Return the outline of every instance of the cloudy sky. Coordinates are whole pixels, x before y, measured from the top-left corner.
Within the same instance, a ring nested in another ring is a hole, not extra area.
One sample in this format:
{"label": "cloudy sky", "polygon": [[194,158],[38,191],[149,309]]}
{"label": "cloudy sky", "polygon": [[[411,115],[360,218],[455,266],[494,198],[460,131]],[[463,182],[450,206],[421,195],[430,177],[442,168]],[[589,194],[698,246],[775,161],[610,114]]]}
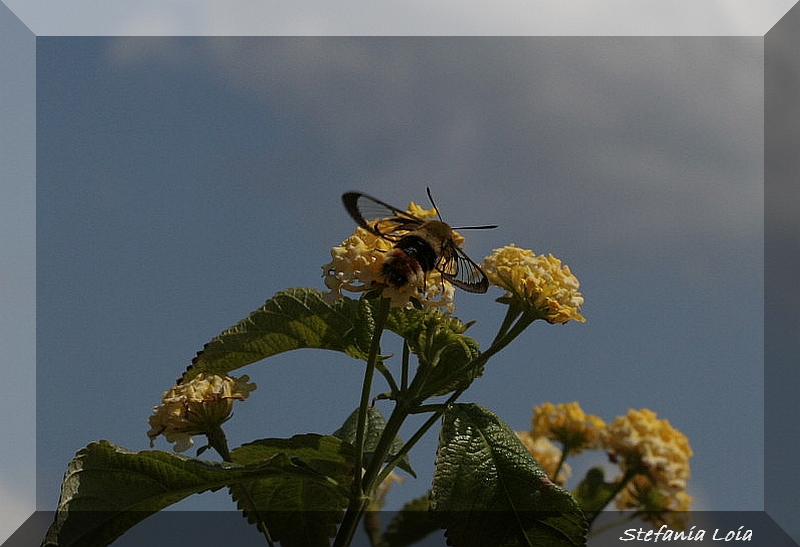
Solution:
{"label": "cloudy sky", "polygon": [[[79,38],[83,34],[257,34],[242,10],[219,16],[211,3],[189,15],[166,4],[104,14],[112,28],[100,33],[100,18],[59,17],[57,5],[6,2],[36,36],[37,151],[36,222],[37,508],[54,508],[65,464],[85,443],[102,437],[132,449],[147,448],[146,420],[151,408],[203,343],[262,304],[272,293],[290,286],[322,287],[319,267],[353,227],[338,199],[345,190],[363,190],[399,206],[424,199],[429,185],[446,220],[456,224],[499,223],[497,231],[469,234],[465,250],[476,260],[508,242],[561,257],[581,280],[587,324],[558,327],[536,325],[494,362],[464,397],[494,410],[516,429],[526,429],[533,404],[579,400],[584,409],[608,420],[630,408],[650,407],[688,435],[695,453],[691,491],[698,509],[759,510],[763,508],[763,35],[791,3],[774,2],[761,12],[751,3],[734,4],[706,30],[678,26],[677,34],[753,34],[726,38]],[[246,369],[260,388],[236,413],[228,431],[233,445],[253,438],[335,430],[357,403],[361,368],[347,357],[305,352],[283,355]],[[30,266],[19,289],[6,289],[21,274],[4,271],[4,297],[21,321],[7,321],[22,363],[34,355],[19,328],[32,325]],[[457,295],[457,316],[478,321],[472,336],[487,345],[503,312],[490,295]],[[27,227],[13,245],[5,242],[4,256],[22,256],[32,245],[32,193],[25,187],[12,193],[22,204],[4,223]],[[411,457],[419,476],[395,491],[396,506],[427,489],[435,441],[431,434]],[[0,486],[7,499],[30,499],[31,460],[16,456]],[[286,12],[280,16],[292,33],[341,33],[345,20]],[[663,17],[641,14],[625,24],[643,23],[641,34],[666,33]],[[226,508],[224,496],[204,495],[182,505],[187,508]],[[477,10],[457,17],[466,33],[481,18]],[[26,39],[9,12],[0,5],[0,21]],[[455,26],[417,28],[418,34],[458,33]],[[546,10],[554,21],[568,21],[570,13]],[[21,435],[17,450],[31,449],[32,437]],[[414,32],[410,23],[392,18],[404,33]],[[443,2],[437,21],[453,10]],[[365,13],[366,24],[377,24],[377,15]]]}

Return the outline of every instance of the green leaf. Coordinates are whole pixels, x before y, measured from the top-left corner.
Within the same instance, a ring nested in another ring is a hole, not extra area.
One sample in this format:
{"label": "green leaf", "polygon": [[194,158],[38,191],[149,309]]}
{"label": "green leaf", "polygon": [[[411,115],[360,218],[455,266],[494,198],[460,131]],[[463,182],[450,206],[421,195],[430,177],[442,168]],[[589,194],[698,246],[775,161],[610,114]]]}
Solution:
{"label": "green leaf", "polygon": [[75,546],[90,547],[107,545],[137,523],[154,513],[190,495],[227,486],[243,480],[295,473],[307,474],[307,471],[295,469],[286,459],[276,458],[245,466],[199,460],[168,452],[150,450],[138,452],[129,451],[106,441],[98,441],[79,451],[67,467],[55,520],[41,545],[65,547]]}
{"label": "green leaf", "polygon": [[609,483],[605,481],[605,471],[600,467],[593,467],[587,471],[586,476],[576,488],[573,494],[576,500],[585,512],[594,512],[602,510],[617,492],[618,484],[615,482]]}
{"label": "green leaf", "polygon": [[[345,297],[329,303],[322,292],[308,288],[295,288],[281,291],[248,317],[223,332],[203,347],[181,378],[186,382],[201,373],[222,375],[270,356],[294,349],[307,348],[325,349],[343,352],[355,358],[366,360],[375,326],[374,315],[378,300],[365,298],[355,300]],[[406,339],[411,349],[418,357],[420,365],[418,377],[425,380],[419,391],[422,399],[447,393],[460,388],[465,388],[482,373],[483,363],[474,360],[479,354],[477,342],[463,334],[467,326],[437,309],[413,309],[393,308],[388,318],[386,328]],[[463,368],[473,362],[470,368]]]}
{"label": "green leaf", "polygon": [[[419,367],[414,381],[424,383],[416,386],[421,399],[445,394],[458,389],[464,389],[476,378],[482,374],[483,363],[476,359],[480,354],[477,341],[463,334],[467,327],[464,323],[436,309],[416,309],[394,308],[390,314],[386,328],[406,339],[412,353],[418,357]],[[472,366],[465,368],[471,362]]]}
{"label": "green leaf", "polygon": [[513,431],[493,413],[475,404],[456,404],[444,414],[431,497],[431,507],[447,531],[448,543],[461,547],[522,546],[526,545],[555,547],[585,545],[587,523],[579,507],[570,494],[550,481],[544,472],[517,438]]}
{"label": "green leaf", "polygon": [[[367,407],[367,413],[366,428],[364,440],[364,454],[366,458],[365,464],[368,464],[384,430],[386,423],[385,419],[377,408],[373,407]],[[359,409],[356,409],[347,419],[341,428],[334,432],[333,436],[343,440],[354,446],[356,442],[356,433]],[[387,455],[387,461],[394,457],[400,450],[404,443],[399,437],[395,437],[391,445],[390,451]],[[416,478],[416,474],[411,467],[407,454],[398,462],[398,467],[409,473],[412,477]]]}
{"label": "green leaf", "polygon": [[401,510],[387,527],[378,544],[379,547],[404,547],[413,545],[432,533],[440,530],[440,526],[429,511],[429,496],[425,495],[406,503]]}
{"label": "green leaf", "polygon": [[306,288],[293,288],[279,292],[248,317],[226,330],[206,344],[193,360],[191,365],[183,375],[182,380],[187,381],[201,373],[222,375],[270,356],[300,348],[313,348],[340,351],[355,358],[366,359],[374,325],[371,306],[367,300],[358,301],[347,298],[341,298],[332,303],[327,301],[324,294],[314,289]]}
{"label": "green leaf", "polygon": [[249,466],[269,461],[277,455],[285,456],[299,469],[305,469],[305,473],[276,475],[256,480],[242,481],[230,487],[231,495],[250,523],[258,524],[266,528],[272,541],[280,541],[282,547],[329,545],[329,539],[335,535],[337,524],[341,521],[350,491],[353,475],[353,448],[336,437],[307,434],[285,439],[263,439],[246,444],[232,451],[232,458],[235,462]]}

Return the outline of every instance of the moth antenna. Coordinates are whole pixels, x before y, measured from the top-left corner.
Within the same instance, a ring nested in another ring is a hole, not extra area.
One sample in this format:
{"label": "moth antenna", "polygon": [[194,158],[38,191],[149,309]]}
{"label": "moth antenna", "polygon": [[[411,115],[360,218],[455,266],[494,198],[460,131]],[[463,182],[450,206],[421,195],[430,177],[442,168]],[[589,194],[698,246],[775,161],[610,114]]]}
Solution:
{"label": "moth antenna", "polygon": [[484,225],[480,226],[470,226],[454,227],[451,229],[456,230],[463,230],[484,229],[493,229],[498,227],[498,225]]}
{"label": "moth antenna", "polygon": [[429,187],[426,187],[427,194],[431,203],[433,206],[440,221],[444,221],[443,220],[437,206],[436,205],[432,197],[431,191]]}

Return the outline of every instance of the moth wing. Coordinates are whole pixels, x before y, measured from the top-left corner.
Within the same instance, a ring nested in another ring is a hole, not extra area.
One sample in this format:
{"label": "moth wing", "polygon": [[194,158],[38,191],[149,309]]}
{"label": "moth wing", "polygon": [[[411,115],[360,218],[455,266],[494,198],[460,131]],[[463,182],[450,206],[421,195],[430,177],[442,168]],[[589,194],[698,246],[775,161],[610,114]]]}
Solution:
{"label": "moth wing", "polygon": [[453,242],[449,241],[444,247],[435,267],[447,281],[467,292],[478,293],[483,293],[487,292],[489,284],[488,278],[480,267],[472,260]]}
{"label": "moth wing", "polygon": [[412,231],[420,227],[425,221],[406,212],[368,195],[357,192],[346,192],[341,198],[347,211],[358,225],[374,234],[387,239],[396,241],[402,237],[394,233],[400,231]]}

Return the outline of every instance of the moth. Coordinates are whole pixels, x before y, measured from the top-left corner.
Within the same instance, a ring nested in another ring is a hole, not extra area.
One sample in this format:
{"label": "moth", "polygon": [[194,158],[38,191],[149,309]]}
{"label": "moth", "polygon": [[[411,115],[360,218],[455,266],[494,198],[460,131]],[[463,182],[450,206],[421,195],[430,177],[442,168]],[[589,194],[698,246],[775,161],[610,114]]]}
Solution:
{"label": "moth", "polygon": [[401,288],[409,284],[420,282],[424,285],[428,273],[436,269],[446,281],[470,293],[485,293],[489,285],[488,278],[480,267],[468,257],[455,241],[454,230],[495,228],[497,225],[475,226],[453,228],[443,221],[428,187],[427,194],[439,219],[422,219],[368,195],[358,192],[348,192],[342,195],[344,207],[357,224],[375,235],[393,243],[392,249],[388,251],[381,272],[386,283],[396,288]]}

